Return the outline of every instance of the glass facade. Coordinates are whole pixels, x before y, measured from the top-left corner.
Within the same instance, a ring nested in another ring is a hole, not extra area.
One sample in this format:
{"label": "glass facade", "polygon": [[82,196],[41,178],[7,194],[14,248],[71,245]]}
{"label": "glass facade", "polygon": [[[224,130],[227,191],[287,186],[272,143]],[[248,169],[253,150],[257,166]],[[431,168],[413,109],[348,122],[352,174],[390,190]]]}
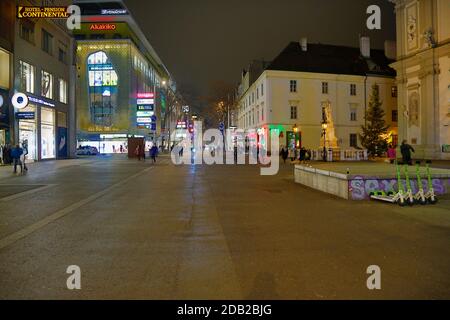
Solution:
{"label": "glass facade", "polygon": [[48,159],[55,158],[55,110],[53,109],[41,107],[41,159]]}
{"label": "glass facade", "polygon": [[[19,122],[19,141],[21,145],[27,145],[28,153],[26,160],[37,160],[37,132],[36,117],[35,115],[34,119],[21,119],[17,122]],[[37,109],[35,105],[29,105],[20,111],[25,112],[32,112],[36,115],[36,111]]]}
{"label": "glass facade", "polygon": [[89,55],[87,63],[89,84],[89,95],[90,119],[93,124],[105,127],[112,127],[117,105],[118,77],[113,65],[104,51],[100,51]]}

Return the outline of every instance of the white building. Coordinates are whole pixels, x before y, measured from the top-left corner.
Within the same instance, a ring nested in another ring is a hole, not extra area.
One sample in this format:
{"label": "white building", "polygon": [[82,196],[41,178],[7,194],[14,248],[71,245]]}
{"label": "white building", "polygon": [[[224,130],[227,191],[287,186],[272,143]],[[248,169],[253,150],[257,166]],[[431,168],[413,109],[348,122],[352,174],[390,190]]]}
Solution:
{"label": "white building", "polygon": [[397,89],[395,83],[395,71],[387,65],[392,61],[387,58],[382,50],[370,50],[370,42],[368,38],[361,38],[362,49],[319,44],[307,44],[306,39],[299,42],[292,42],[262,71],[256,75],[244,71],[239,91],[238,127],[242,129],[254,129],[263,136],[259,142],[264,145],[270,129],[280,129],[280,146],[301,146],[310,149],[317,149],[323,146],[322,124],[324,115],[328,115],[327,120],[328,128],[326,138],[326,146],[347,149],[351,147],[360,147],[358,135],[364,122],[364,117],[373,84],[377,83],[386,116],[386,121],[390,126],[390,139],[397,143]]}
{"label": "white building", "polygon": [[391,0],[396,3],[397,35],[397,62],[391,65],[397,70],[397,81],[399,90],[399,138],[407,140],[415,149],[415,158],[450,159],[450,4],[450,0]]}

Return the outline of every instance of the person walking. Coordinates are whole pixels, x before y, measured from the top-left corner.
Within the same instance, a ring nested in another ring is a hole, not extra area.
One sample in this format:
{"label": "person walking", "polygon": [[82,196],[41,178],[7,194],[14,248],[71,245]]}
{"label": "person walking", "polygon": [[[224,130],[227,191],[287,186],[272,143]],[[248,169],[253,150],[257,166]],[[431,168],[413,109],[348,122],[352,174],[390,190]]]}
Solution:
{"label": "person walking", "polygon": [[287,157],[288,159],[288,150],[284,147],[283,146],[280,152],[281,156],[285,165],[286,162]]}
{"label": "person walking", "polygon": [[387,154],[388,159],[391,164],[393,164],[396,159],[396,150],[395,148],[391,143],[388,147]]}
{"label": "person walking", "polygon": [[23,173],[22,162],[21,164],[21,159],[20,159],[23,153],[23,149],[18,144],[12,149],[11,154],[11,156],[13,161],[14,169],[14,173],[17,173],[17,165],[21,166],[20,167],[21,174]]}
{"label": "person walking", "polygon": [[410,145],[408,144],[406,140],[403,140],[401,145],[400,149],[402,156],[403,164],[413,165],[412,164],[411,155],[411,151],[414,152],[415,152],[414,148]]}
{"label": "person walking", "polygon": [[28,154],[28,141],[26,140],[24,140],[22,144],[23,152],[23,169],[26,171],[28,171],[28,169],[26,165],[26,158]]}
{"label": "person walking", "polygon": [[288,153],[288,157],[290,158],[291,162],[293,162],[295,158],[295,152],[293,148],[289,148]]}
{"label": "person walking", "polygon": [[139,162],[141,160],[141,156],[140,145],[137,145],[136,149],[135,150],[135,155],[138,159]]}
{"label": "person walking", "polygon": [[153,145],[150,150],[150,156],[154,164],[155,162],[156,164],[156,159],[158,152],[158,147],[157,149],[156,145]]}

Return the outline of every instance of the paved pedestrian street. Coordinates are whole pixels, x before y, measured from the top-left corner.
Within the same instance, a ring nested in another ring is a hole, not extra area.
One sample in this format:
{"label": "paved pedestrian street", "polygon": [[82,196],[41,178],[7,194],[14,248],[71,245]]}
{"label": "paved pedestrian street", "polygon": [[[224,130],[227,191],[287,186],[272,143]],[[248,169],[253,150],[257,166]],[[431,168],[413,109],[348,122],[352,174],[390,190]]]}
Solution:
{"label": "paved pedestrian street", "polygon": [[[13,175],[11,167],[0,167],[0,298],[53,299],[346,299],[450,298],[450,197],[444,196],[436,206],[401,207],[385,203],[365,201],[348,201],[295,184],[292,165],[282,165],[277,176],[261,176],[257,165],[174,166],[168,156],[160,156],[156,164],[132,160],[116,155],[69,160],[51,161],[31,164],[26,175]],[[378,265],[381,271],[381,290],[368,290],[367,285],[367,267]],[[81,290],[67,289],[67,268],[74,265],[81,269]]]}

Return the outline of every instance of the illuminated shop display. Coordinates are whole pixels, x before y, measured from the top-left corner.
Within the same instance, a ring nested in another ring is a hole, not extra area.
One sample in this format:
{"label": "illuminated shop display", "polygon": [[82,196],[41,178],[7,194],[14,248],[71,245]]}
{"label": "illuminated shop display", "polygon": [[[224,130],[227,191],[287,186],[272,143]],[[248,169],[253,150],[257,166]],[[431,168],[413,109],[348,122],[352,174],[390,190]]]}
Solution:
{"label": "illuminated shop display", "polygon": [[91,122],[97,125],[108,127],[112,126],[117,104],[117,96],[118,76],[111,62],[105,52],[99,51],[89,55],[87,62],[89,85],[89,96],[90,114]]}

